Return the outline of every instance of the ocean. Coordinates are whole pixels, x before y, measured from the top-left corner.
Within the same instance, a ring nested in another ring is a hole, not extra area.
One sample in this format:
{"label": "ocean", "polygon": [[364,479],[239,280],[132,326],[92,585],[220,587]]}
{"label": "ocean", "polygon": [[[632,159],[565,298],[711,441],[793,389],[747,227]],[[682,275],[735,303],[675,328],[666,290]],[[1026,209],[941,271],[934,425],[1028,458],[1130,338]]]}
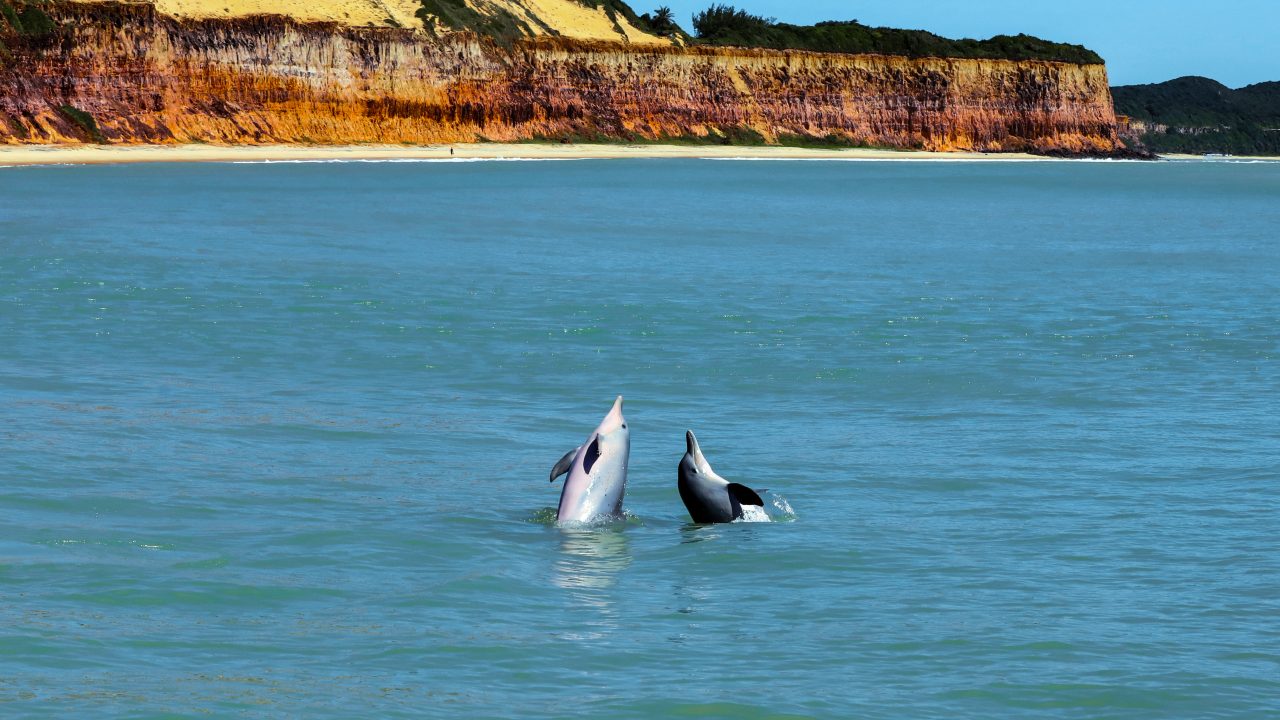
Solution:
{"label": "ocean", "polygon": [[[1268,718],[1280,713],[1280,163],[621,161],[191,164],[0,168],[0,716],[7,718],[939,718]],[[588,435],[621,394],[633,439],[625,521],[591,528],[556,528],[550,466]],[[675,488],[687,428],[723,477],[769,491],[771,523],[693,526]]]}

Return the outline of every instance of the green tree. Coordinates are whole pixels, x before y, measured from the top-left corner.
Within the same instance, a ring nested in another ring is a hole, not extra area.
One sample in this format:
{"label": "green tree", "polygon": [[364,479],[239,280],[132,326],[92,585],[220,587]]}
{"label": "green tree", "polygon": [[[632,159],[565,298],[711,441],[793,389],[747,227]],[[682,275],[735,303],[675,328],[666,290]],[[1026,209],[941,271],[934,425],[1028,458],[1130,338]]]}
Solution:
{"label": "green tree", "polygon": [[726,4],[713,4],[707,9],[695,15],[693,21],[695,31],[700,38],[717,38],[724,39],[731,38],[747,41],[740,44],[749,45],[758,44],[768,36],[770,31],[776,24],[776,19],[757,16]]}
{"label": "green tree", "polygon": [[664,36],[680,35],[684,32],[674,20],[674,12],[667,6],[660,6],[651,13],[640,16],[640,20],[647,25],[650,30],[656,34]]}

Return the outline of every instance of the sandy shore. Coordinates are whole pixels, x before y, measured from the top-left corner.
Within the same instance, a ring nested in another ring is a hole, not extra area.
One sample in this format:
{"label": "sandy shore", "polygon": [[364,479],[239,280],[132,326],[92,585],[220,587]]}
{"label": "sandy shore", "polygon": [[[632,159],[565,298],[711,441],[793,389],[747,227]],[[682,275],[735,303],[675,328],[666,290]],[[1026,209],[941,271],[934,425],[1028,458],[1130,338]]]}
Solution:
{"label": "sandy shore", "polygon": [[491,144],[487,143],[434,146],[302,146],[298,145],[248,146],[187,145],[167,146],[70,146],[0,145],[0,166],[64,164],[104,164],[150,162],[268,162],[345,160],[350,161],[421,160],[566,159],[692,158],[919,160],[969,161],[973,160],[1032,161],[1046,158],[1027,154],[941,153],[859,149],[809,149],[788,147],[552,144]]}

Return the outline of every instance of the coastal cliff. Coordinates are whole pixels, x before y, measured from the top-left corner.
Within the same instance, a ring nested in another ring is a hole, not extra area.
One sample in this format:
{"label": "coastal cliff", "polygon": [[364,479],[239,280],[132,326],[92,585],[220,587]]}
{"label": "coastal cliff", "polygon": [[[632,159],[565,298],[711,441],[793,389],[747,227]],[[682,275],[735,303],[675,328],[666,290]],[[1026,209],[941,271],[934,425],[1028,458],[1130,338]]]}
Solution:
{"label": "coastal cliff", "polygon": [[0,143],[413,143],[546,140],[808,143],[912,149],[1107,155],[1123,152],[1104,66],[1033,60],[914,58],[575,39],[547,35],[502,43],[468,32],[427,33],[409,28],[361,27],[272,16],[233,18],[175,18],[148,4],[62,3],[41,6],[52,21],[53,30],[38,36],[5,35],[0,62]]}

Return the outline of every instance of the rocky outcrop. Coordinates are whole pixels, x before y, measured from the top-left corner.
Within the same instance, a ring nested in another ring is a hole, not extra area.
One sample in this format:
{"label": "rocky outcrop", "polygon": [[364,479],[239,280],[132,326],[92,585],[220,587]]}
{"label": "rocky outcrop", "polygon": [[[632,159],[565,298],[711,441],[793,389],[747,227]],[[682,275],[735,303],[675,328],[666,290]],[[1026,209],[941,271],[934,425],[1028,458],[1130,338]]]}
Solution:
{"label": "rocky outcrop", "polygon": [[270,17],[182,20],[158,14],[152,6],[101,3],[44,5],[58,29],[44,38],[8,38],[0,63],[0,143],[69,143],[99,140],[116,143],[437,143],[541,139],[622,141],[691,138],[746,142],[807,142],[940,150],[1025,151],[1066,154],[1112,154],[1122,150],[1104,66],[1035,61],[941,59],[575,41],[556,37],[527,39],[505,46],[466,32],[433,37],[402,28],[359,28]]}

